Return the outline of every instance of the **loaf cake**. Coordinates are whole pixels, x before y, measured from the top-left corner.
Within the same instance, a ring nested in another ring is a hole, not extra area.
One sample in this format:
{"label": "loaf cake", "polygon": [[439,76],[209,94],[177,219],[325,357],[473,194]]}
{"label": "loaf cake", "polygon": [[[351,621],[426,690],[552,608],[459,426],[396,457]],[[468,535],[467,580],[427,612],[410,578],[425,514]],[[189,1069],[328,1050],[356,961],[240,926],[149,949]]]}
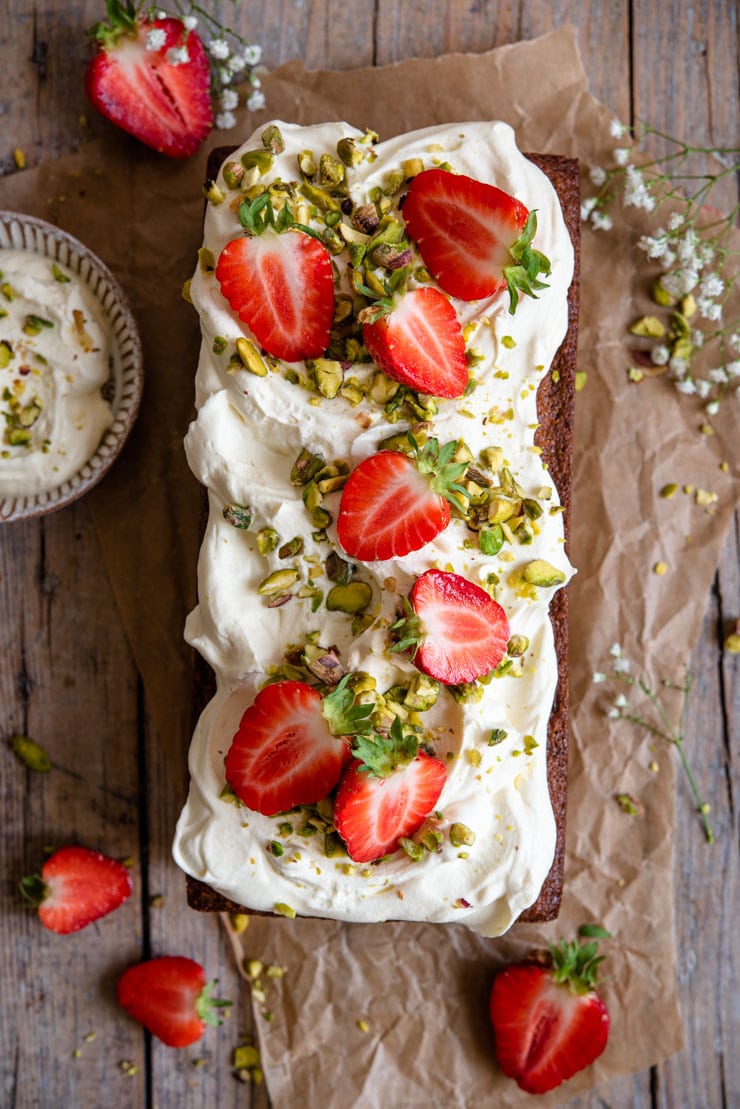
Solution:
{"label": "loaf cake", "polygon": [[[305,128],[276,121],[255,134],[208,179],[204,243],[189,291],[203,329],[194,421],[185,440],[189,464],[207,491],[207,512],[198,570],[198,605],[187,620],[186,637],[199,653],[200,712],[190,748],[190,792],[177,827],[173,855],[188,876],[188,902],[197,909],[262,912],[368,922],[392,919],[463,923],[484,935],[501,935],[516,919],[543,920],[556,916],[561,895],[567,778],[567,580],[578,265],[578,168],[570,159],[519,153],[512,130],[503,123],[468,123],[428,129],[383,142],[342,122]],[[505,247],[480,247],[492,222]]]}

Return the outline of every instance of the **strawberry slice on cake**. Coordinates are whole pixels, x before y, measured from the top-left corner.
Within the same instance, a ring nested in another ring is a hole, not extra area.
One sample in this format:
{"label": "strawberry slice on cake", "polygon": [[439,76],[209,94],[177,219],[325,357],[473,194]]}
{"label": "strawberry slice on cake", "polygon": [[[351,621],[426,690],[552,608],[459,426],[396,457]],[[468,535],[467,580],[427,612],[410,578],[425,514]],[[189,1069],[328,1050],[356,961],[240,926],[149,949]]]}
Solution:
{"label": "strawberry slice on cake", "polygon": [[519,200],[496,187],[463,175],[440,169],[430,169],[422,172],[412,180],[402,211],[408,233],[417,245],[425,264],[445,292],[467,301],[488,298],[507,287],[510,295],[510,314],[515,311],[521,292],[536,299],[536,291],[547,287],[538,277],[550,274],[550,261],[531,246],[537,227],[536,213],[527,209]]}

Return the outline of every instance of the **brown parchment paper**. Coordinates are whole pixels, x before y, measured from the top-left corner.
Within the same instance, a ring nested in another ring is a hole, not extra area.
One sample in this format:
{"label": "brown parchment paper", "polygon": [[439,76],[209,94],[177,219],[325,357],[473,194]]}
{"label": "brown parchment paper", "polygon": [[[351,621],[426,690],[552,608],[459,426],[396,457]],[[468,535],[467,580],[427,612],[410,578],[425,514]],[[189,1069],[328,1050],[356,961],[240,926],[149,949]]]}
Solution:
{"label": "brown parchment paper", "polygon": [[[697,434],[702,413],[663,379],[629,385],[626,325],[648,308],[646,266],[634,243],[656,218],[633,210],[628,219],[617,212],[612,233],[584,233],[580,368],[588,373],[587,387],[578,395],[572,557],[580,572],[572,585],[570,670],[573,730],[565,888],[560,920],[545,927],[518,925],[501,941],[482,940],[461,927],[399,924],[349,926],[328,922],[253,918],[243,938],[231,937],[238,960],[248,956],[287,967],[284,978],[270,981],[267,1006],[276,1016],[270,1024],[257,1015],[263,1066],[275,1106],[320,1105],[325,1108],[514,1106],[532,1101],[499,1073],[492,1056],[486,1001],[494,970],[504,962],[597,919],[613,932],[604,995],[612,1013],[612,1033],[603,1058],[539,1104],[555,1104],[610,1076],[643,1069],[682,1047],[676,998],[672,879],[675,771],[669,751],[659,752],[661,774],[647,770],[655,754],[639,730],[605,718],[603,686],[592,686],[591,673],[606,668],[609,645],[620,642],[636,671],[679,675],[696,639],[727,522],[737,499],[738,438],[732,401],[712,421],[714,436]],[[180,441],[190,417],[199,338],[194,314],[178,295],[201,239],[203,159],[180,164],[160,159],[117,132],[67,158],[0,181],[0,206],[43,216],[79,236],[109,264],[128,293],[143,336],[147,378],[140,421],[120,460],[89,501],[120,612],[145,684],[148,707],[177,795],[183,794],[185,749],[190,725],[191,657],[181,638],[183,619],[194,600],[199,494],[185,463]],[[268,109],[218,138],[237,141],[263,120],[276,116],[304,123],[339,118],[378,130],[382,137],[439,122],[503,118],[516,127],[520,148],[576,156],[587,164],[609,162],[609,113],[589,94],[571,27],[479,56],[450,56],[346,73],[307,72],[296,62],[265,78]],[[710,516],[685,495],[666,502],[657,492],[669,480],[717,491],[716,511]],[[644,802],[645,816],[630,821],[613,800],[623,790]],[[664,578],[650,572],[658,559],[670,565]]]}

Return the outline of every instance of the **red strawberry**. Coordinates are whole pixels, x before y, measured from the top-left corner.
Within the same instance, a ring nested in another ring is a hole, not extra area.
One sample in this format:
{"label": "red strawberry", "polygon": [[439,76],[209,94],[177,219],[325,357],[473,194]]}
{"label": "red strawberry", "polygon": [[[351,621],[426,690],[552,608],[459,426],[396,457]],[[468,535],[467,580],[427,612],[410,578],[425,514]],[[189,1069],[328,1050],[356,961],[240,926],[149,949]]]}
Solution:
{"label": "red strawberry", "polygon": [[406,292],[393,306],[389,312],[378,317],[374,307],[367,309],[374,321],[364,323],[363,334],[364,342],[373,360],[387,375],[421,393],[450,398],[461,396],[468,384],[468,366],[465,354],[465,341],[455,309],[447,298],[435,288],[427,287]]}
{"label": "red strawberry", "polygon": [[336,829],[345,842],[350,857],[357,862],[373,861],[396,850],[401,838],[413,835],[436,805],[446,781],[447,769],[443,761],[418,751],[418,738],[412,734],[404,734],[400,721],[396,718],[389,737],[376,736],[359,739],[355,748],[356,757],[341,778],[334,805],[334,821]]}
{"label": "red strawberry", "polygon": [[[594,1061],[605,1050],[609,1029],[609,1016],[606,1006],[594,990],[598,977],[599,958],[595,942],[583,944],[574,941],[551,946],[547,965],[524,963],[508,966],[495,978],[490,1000],[490,1012],[494,1030],[496,1056],[503,1072],[529,1093],[540,1094],[552,1089]],[[581,935],[610,939],[609,933],[595,925],[579,929]]]}
{"label": "red strawberry", "polygon": [[[118,0],[110,0],[108,5],[110,24],[99,23],[90,33],[97,40],[99,49],[88,65],[85,80],[86,93],[94,107],[115,124],[156,150],[172,157],[183,157],[193,154],[212,129],[213,117],[210,94],[210,72],[208,58],[200,38],[194,31],[187,32],[181,20],[174,18],[150,19],[138,14],[133,4],[124,5]],[[176,64],[171,51],[186,51],[188,59]],[[162,44],[155,49],[147,49],[147,38],[152,45],[152,34],[155,42],[163,37]]]}
{"label": "red strawberry", "polygon": [[227,782],[241,800],[250,808],[266,815],[274,815],[302,804],[313,804],[326,797],[338,782],[348,754],[348,735],[369,729],[367,718],[372,710],[370,705],[356,705],[345,676],[333,692],[322,698],[318,691],[302,681],[285,681],[266,686],[244,714],[225,760]]}
{"label": "red strawberry", "polygon": [[231,1002],[210,997],[216,982],[207,982],[204,970],[198,963],[188,958],[176,956],[166,956],[137,964],[127,969],[118,981],[117,990],[118,1001],[127,1013],[170,1047],[185,1047],[200,1039],[207,1024],[216,1025],[221,1024],[215,1009],[230,1006]]}
{"label": "red strawberry", "polygon": [[39,875],[26,876],[21,883],[22,892],[28,901],[38,907],[40,920],[48,929],[61,934],[75,932],[118,908],[132,893],[132,881],[129,872],[121,863],[94,850],[78,846],[67,846],[56,851],[46,860]]}
{"label": "red strawberry", "polygon": [[440,448],[437,439],[429,439],[421,451],[410,434],[414,450],[411,456],[397,451],[382,451],[367,458],[356,467],[342,490],[337,526],[338,540],[348,554],[364,561],[381,560],[402,556],[427,544],[448,525],[450,518],[450,502],[460,507],[468,493],[456,482],[465,474],[466,464],[451,462],[458,444],[453,441]]}
{"label": "red strawberry", "polygon": [[465,300],[488,298],[507,285],[511,299],[510,312],[515,310],[520,291],[535,297],[535,291],[545,287],[537,275],[550,273],[550,260],[530,246],[536,230],[536,215],[515,198],[495,187],[466,176],[439,169],[423,171],[412,180],[402,211],[408,233],[416,242],[426,266],[447,293]]}
{"label": "red strawberry", "polygon": [[447,685],[473,681],[497,667],[505,652],[510,632],[505,610],[482,588],[460,575],[431,568],[417,579],[412,589],[408,614],[394,625],[399,641],[393,650],[413,649],[413,662],[420,671]]}

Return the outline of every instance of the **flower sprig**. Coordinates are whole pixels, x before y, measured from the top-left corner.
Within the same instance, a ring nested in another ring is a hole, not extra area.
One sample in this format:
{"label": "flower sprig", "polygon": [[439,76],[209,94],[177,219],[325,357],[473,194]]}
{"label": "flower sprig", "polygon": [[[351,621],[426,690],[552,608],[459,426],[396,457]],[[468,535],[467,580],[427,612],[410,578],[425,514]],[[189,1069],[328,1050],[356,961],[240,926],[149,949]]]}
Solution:
{"label": "flower sprig", "polygon": [[[667,220],[650,234],[643,235],[637,244],[650,260],[659,263],[662,271],[653,286],[653,298],[661,307],[672,309],[667,329],[651,337],[665,341],[655,342],[649,350],[650,376],[669,371],[680,394],[693,395],[706,402],[707,415],[716,415],[723,395],[732,390],[740,401],[740,330],[740,319],[725,320],[726,306],[738,280],[738,252],[732,250],[731,236],[740,208],[737,203],[726,213],[706,207],[717,185],[740,170],[740,148],[692,146],[642,122],[631,130],[616,120],[611,125],[611,137],[622,142],[613,151],[613,166],[592,166],[588,176],[599,192],[583,200],[581,214],[593,229],[607,231],[613,227],[612,208],[621,196],[622,205],[656,213],[666,204],[670,209]],[[668,153],[652,158],[639,152],[640,143],[651,136],[668,144]],[[690,161],[696,155],[711,156],[721,165],[717,172],[693,173]],[[713,352],[705,361],[718,363],[703,371],[696,366],[697,352],[713,344]],[[636,382],[646,375],[636,368],[629,375]]]}
{"label": "flower sprig", "polygon": [[[209,57],[211,77],[211,92],[218,108],[214,121],[216,128],[227,130],[236,125],[234,111],[239,105],[239,94],[231,85],[248,80],[250,91],[246,98],[246,106],[249,111],[258,111],[265,107],[265,96],[261,89],[261,76],[265,71],[261,65],[262,49],[259,44],[249,42],[234,29],[221,23],[206,7],[191,0],[172,0],[172,11],[167,11],[155,5],[148,5],[143,10],[150,19],[172,16],[179,18],[187,32],[196,31],[203,42]],[[181,46],[168,52],[168,63],[175,65],[187,62],[187,40]],[[149,33],[146,46],[154,51],[163,45],[156,37],[159,33],[155,27]]]}
{"label": "flower sprig", "polygon": [[[678,691],[683,695],[678,724],[673,726],[659,695],[647,679],[634,677],[631,673],[631,662],[624,655],[620,645],[616,642],[610,649],[613,677],[633,691],[640,691],[652,707],[654,716],[646,717],[639,708],[630,704],[629,696],[621,692],[606,711],[610,719],[625,720],[638,725],[676,748],[702,824],[706,841],[710,844],[714,842],[714,833],[709,820],[710,805],[703,800],[684,748],[684,723],[687,704],[693,681],[692,677],[687,671],[683,681],[678,683],[662,678],[660,683],[663,688]],[[609,680],[609,676],[602,672],[596,672],[591,679],[598,685]]]}

